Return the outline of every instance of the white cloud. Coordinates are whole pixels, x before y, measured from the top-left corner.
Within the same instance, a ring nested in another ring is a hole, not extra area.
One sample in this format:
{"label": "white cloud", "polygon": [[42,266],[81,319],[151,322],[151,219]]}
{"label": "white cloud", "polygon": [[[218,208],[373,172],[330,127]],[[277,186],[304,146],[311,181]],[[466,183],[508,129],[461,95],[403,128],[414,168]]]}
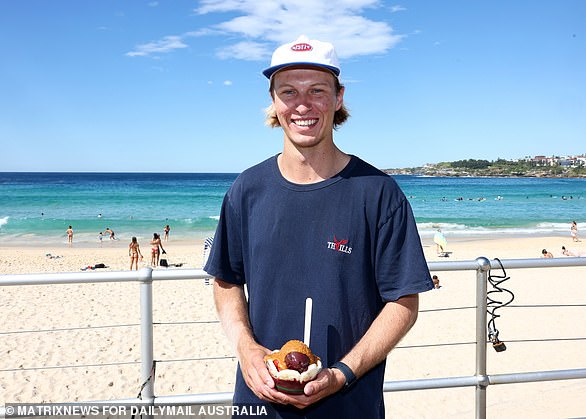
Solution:
{"label": "white cloud", "polygon": [[225,80],[223,83],[224,86],[231,86],[233,84],[231,80]]}
{"label": "white cloud", "polygon": [[236,10],[242,10],[244,5],[245,1],[235,0],[226,0],[222,1],[208,0],[201,0],[200,3],[201,5],[195,11],[200,14],[212,13],[217,12],[226,12]]}
{"label": "white cloud", "polygon": [[405,11],[406,9],[406,8],[400,5],[394,5],[390,7],[390,9],[391,13],[395,13],[401,11]]}
{"label": "white cloud", "polygon": [[163,39],[145,44],[139,45],[132,51],[125,54],[128,56],[145,56],[150,55],[154,53],[167,53],[176,49],[184,48],[188,47],[182,40],[180,36],[167,36],[163,38]]}
{"label": "white cloud", "polygon": [[272,48],[266,44],[250,41],[243,41],[221,49],[217,53],[217,57],[224,59],[231,59],[231,58],[244,60],[255,61],[262,60],[272,53]]}
{"label": "white cloud", "polygon": [[[296,39],[299,35],[304,34],[311,38],[329,41],[335,45],[341,59],[362,55],[383,54],[400,42],[404,35],[395,35],[390,24],[383,20],[375,20],[366,16],[366,12],[384,8],[380,0],[341,0],[333,2],[329,0],[200,0],[195,12],[200,15],[215,14],[220,18],[222,13],[230,13],[230,17],[214,25],[197,29],[178,36],[168,36],[159,41],[137,46],[128,56],[144,56],[186,47],[187,38],[194,37],[213,36],[239,40],[217,50],[216,55],[222,59],[234,59],[255,61],[268,59],[276,46]],[[391,7],[391,11],[405,10],[400,5]]]}
{"label": "white cloud", "polygon": [[377,8],[381,3],[377,0],[344,0],[333,2],[325,0],[203,0],[195,11],[199,14],[234,12],[240,15],[217,24],[210,28],[229,36],[239,36],[247,38],[246,44],[242,43],[233,44],[218,51],[219,58],[232,58],[253,60],[266,59],[276,45],[292,41],[303,33],[312,38],[327,40],[335,44],[340,58],[347,58],[359,55],[382,54],[399,42],[403,37],[393,34],[389,23],[382,21],[375,21],[363,16],[364,10]]}

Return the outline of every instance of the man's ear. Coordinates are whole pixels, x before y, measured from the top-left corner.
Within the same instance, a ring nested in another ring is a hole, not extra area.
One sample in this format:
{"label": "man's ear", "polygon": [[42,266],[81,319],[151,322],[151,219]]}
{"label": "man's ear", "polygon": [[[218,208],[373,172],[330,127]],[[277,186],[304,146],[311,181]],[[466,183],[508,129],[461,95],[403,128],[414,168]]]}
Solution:
{"label": "man's ear", "polygon": [[337,96],[336,103],[336,111],[340,110],[343,104],[343,98],[345,89],[343,86],[338,93],[335,95]]}

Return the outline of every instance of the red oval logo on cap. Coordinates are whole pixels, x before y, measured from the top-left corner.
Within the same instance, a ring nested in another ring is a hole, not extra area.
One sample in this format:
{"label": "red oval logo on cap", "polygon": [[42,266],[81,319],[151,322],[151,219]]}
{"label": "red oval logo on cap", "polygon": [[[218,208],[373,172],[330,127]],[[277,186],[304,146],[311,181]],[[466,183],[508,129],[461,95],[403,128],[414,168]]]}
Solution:
{"label": "red oval logo on cap", "polygon": [[310,51],[313,49],[311,45],[306,43],[299,43],[292,46],[291,49],[293,51],[299,52]]}

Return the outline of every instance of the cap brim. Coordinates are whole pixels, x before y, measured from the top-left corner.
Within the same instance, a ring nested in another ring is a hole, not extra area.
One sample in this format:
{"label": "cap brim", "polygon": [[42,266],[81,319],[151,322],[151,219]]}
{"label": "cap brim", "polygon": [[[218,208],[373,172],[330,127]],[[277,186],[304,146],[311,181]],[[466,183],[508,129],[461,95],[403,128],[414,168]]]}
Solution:
{"label": "cap brim", "polygon": [[266,69],[262,72],[269,80],[276,72],[288,67],[299,66],[315,67],[322,68],[328,70],[333,73],[338,78],[340,74],[340,69],[336,67],[322,64],[318,64],[310,62],[296,62],[292,63],[289,63],[273,66]]}

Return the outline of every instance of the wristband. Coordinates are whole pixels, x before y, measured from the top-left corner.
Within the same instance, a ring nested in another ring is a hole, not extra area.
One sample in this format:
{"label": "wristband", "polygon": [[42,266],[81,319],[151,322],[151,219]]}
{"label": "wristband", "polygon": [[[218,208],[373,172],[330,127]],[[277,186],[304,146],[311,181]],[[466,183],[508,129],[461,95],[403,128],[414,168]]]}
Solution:
{"label": "wristband", "polygon": [[333,364],[330,368],[337,369],[342,372],[345,377],[346,381],[344,385],[341,390],[341,393],[346,393],[354,385],[357,380],[357,378],[349,366],[342,362],[338,361]]}

